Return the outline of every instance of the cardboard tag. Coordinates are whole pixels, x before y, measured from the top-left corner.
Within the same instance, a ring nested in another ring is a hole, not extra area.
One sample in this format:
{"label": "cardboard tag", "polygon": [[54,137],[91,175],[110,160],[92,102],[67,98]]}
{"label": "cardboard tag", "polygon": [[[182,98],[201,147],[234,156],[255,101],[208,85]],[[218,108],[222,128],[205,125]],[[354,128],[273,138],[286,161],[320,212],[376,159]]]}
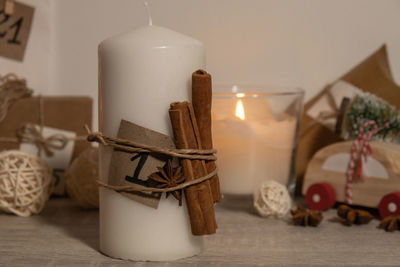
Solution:
{"label": "cardboard tag", "polygon": [[11,2],[4,0],[0,0],[0,56],[22,61],[24,56],[27,43],[30,31],[34,12],[34,8],[32,7],[15,1]]}
{"label": "cardboard tag", "polygon": [[[108,183],[112,185],[132,185],[132,183],[146,187],[148,176],[153,173],[158,171],[156,167],[162,167],[168,159],[168,156],[152,153],[129,153],[114,149],[112,153]],[[166,148],[175,148],[175,145],[171,137],[137,125],[122,119],[117,137],[123,139],[134,141],[138,143]],[[123,192],[121,194],[131,199],[148,206],[156,209],[158,206],[161,193]]]}
{"label": "cardboard tag", "polygon": [[14,0],[6,0],[5,4],[4,11],[6,15],[12,15],[14,12],[14,8],[15,4]]}

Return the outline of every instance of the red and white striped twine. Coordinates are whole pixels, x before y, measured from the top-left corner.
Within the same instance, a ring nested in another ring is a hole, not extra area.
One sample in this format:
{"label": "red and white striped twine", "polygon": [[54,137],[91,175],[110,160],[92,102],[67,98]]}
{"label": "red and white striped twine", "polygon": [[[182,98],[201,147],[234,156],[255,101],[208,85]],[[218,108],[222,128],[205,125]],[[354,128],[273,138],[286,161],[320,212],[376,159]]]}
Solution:
{"label": "red and white striped twine", "polygon": [[[346,181],[345,202],[351,205],[353,201],[352,194],[352,188],[353,178],[358,178],[359,180],[362,176],[362,161],[364,157],[365,162],[368,156],[372,151],[370,144],[372,138],[375,134],[389,126],[391,122],[386,122],[380,129],[375,121],[369,120],[362,125],[359,130],[357,139],[354,142],[351,149],[351,155],[350,160],[346,174]],[[365,128],[372,126],[370,130],[364,133]],[[357,171],[355,174],[355,169]]]}

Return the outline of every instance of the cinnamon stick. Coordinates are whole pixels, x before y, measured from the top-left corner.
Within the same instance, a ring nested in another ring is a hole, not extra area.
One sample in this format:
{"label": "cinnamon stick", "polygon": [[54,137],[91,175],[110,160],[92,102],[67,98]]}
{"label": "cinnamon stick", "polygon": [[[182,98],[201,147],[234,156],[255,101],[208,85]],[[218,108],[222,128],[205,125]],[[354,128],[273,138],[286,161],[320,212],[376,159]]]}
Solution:
{"label": "cinnamon stick", "polygon": [[[191,224],[192,235],[203,235],[215,233],[217,227],[215,217],[213,199],[209,181],[209,180],[189,187],[184,190]],[[202,149],[201,141],[192,105],[187,102],[177,102],[171,104],[169,112],[170,117],[177,148],[182,149]],[[187,182],[206,175],[207,173],[206,165],[204,160],[199,160],[181,159],[181,165]]]}
{"label": "cinnamon stick", "polygon": [[[194,111],[196,118],[201,140],[203,150],[204,149],[213,149],[211,126],[211,116],[212,94],[212,80],[211,75],[204,70],[199,69],[192,74],[192,100]],[[210,179],[210,185],[214,202],[221,202],[222,198],[221,196],[219,180],[218,175],[216,175]],[[215,170],[216,166],[214,161],[206,161],[207,172],[210,173]]]}

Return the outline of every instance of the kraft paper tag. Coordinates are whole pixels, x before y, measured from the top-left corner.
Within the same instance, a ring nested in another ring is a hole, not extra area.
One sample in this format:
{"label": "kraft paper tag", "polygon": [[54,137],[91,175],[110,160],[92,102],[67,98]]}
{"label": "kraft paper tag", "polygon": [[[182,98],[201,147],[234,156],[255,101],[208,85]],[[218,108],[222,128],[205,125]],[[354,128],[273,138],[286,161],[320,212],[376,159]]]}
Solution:
{"label": "kraft paper tag", "polygon": [[14,0],[6,0],[5,4],[4,11],[6,15],[12,15],[14,12],[14,8],[15,4]]}
{"label": "kraft paper tag", "polygon": [[15,1],[11,3],[5,0],[0,0],[0,56],[21,61],[23,60],[30,31],[34,12],[34,8],[32,7]]}
{"label": "kraft paper tag", "polygon": [[[163,167],[169,156],[146,152],[138,153],[129,153],[115,149],[112,151],[108,183],[112,185],[132,185],[132,183],[146,187],[148,176],[153,173],[158,171],[156,167]],[[137,143],[165,148],[175,148],[172,138],[166,135],[159,133],[124,120],[122,119],[117,137],[119,138],[133,141]],[[134,192],[122,192],[121,194],[131,199],[148,206],[157,209],[161,195],[160,193]]]}

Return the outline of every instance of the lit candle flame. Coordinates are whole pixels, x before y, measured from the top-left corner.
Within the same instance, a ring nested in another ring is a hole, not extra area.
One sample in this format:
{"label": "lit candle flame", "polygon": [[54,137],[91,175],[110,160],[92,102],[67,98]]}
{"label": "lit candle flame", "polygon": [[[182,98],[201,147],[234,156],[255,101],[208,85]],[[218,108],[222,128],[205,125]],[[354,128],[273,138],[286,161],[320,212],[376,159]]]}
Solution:
{"label": "lit candle flame", "polygon": [[245,114],[244,107],[243,103],[241,99],[240,98],[237,102],[236,107],[236,114],[235,112],[236,117],[237,117],[242,120],[245,120]]}

